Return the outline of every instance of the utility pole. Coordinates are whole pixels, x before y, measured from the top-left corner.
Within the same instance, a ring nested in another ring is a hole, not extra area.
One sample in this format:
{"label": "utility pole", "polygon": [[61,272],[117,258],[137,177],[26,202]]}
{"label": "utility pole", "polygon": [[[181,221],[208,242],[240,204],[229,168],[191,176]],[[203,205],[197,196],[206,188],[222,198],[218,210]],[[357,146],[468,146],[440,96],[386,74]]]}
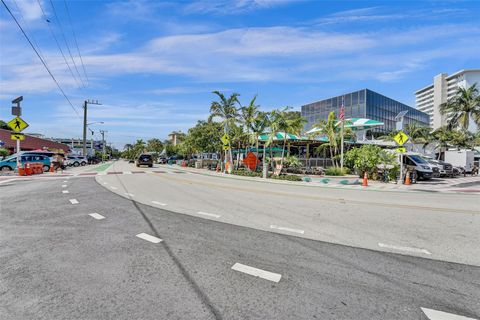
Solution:
{"label": "utility pole", "polygon": [[83,130],[83,156],[86,157],[87,155],[86,145],[87,133],[87,110],[88,104],[97,105],[101,105],[101,103],[98,103],[98,100],[92,101],[94,100],[86,100],[85,99],[83,108],[84,108]]}
{"label": "utility pole", "polygon": [[[18,117],[22,115],[22,110],[20,104],[21,101],[23,101],[23,96],[20,96],[13,100],[12,101],[12,115],[14,115]],[[20,164],[20,139],[17,139],[16,142],[16,155],[17,166],[21,165]]]}

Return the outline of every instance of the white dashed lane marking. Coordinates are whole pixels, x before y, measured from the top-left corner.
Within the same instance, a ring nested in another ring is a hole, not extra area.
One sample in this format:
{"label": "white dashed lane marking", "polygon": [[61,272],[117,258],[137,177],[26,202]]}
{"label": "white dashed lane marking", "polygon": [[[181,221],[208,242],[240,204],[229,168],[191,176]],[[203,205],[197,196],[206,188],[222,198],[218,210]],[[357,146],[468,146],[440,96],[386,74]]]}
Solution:
{"label": "white dashed lane marking", "polygon": [[67,190],[62,190],[63,195],[64,194],[68,194],[70,192]]}
{"label": "white dashed lane marking", "polygon": [[278,283],[279,282],[281,278],[281,274],[274,273],[260,269],[245,265],[239,263],[235,263],[232,267],[231,269],[257,277]]}
{"label": "white dashed lane marking", "polygon": [[426,308],[421,308],[421,309],[428,318],[428,319],[433,320],[478,320],[476,319],[467,317],[453,314],[435,310]]}
{"label": "white dashed lane marking", "polygon": [[431,255],[432,253],[425,249],[419,248],[410,247],[391,245],[382,243],[378,243],[378,246],[384,248],[400,251],[410,252],[415,253],[420,253],[424,254]]}
{"label": "white dashed lane marking", "polygon": [[78,204],[79,203],[78,200],[74,199],[69,199],[70,203],[73,204]]}
{"label": "white dashed lane marking", "polygon": [[123,174],[132,174],[132,172],[130,171],[124,171]]}
{"label": "white dashed lane marking", "polygon": [[109,187],[114,190],[117,190],[118,188],[113,186]]}
{"label": "white dashed lane marking", "polygon": [[106,218],[105,217],[97,213],[89,213],[91,214],[87,214],[97,220],[101,220]]}
{"label": "white dashed lane marking", "polygon": [[275,229],[283,231],[292,232],[290,233],[295,233],[304,234],[304,230],[296,229],[285,227],[283,227],[275,225],[271,225],[270,227],[271,229]]}
{"label": "white dashed lane marking", "polygon": [[210,217],[219,218],[222,216],[220,215],[214,214],[200,211],[198,212],[197,213],[197,214]]}
{"label": "white dashed lane marking", "polygon": [[133,197],[136,195],[129,193],[125,193],[127,192],[124,193],[126,196]]}
{"label": "white dashed lane marking", "polygon": [[109,184],[107,182],[103,182],[104,186],[105,185]]}
{"label": "white dashed lane marking", "polygon": [[158,205],[162,206],[166,206],[168,204],[156,201],[151,201],[152,203]]}
{"label": "white dashed lane marking", "polygon": [[63,183],[67,183],[69,181],[66,180],[64,181],[63,182]]}
{"label": "white dashed lane marking", "polygon": [[62,185],[62,188],[66,188],[68,186],[66,185]]}
{"label": "white dashed lane marking", "polygon": [[163,241],[163,240],[154,236],[152,236],[148,234],[144,233],[139,233],[141,234],[137,234],[136,237],[140,238],[147,241],[154,243],[159,243]]}

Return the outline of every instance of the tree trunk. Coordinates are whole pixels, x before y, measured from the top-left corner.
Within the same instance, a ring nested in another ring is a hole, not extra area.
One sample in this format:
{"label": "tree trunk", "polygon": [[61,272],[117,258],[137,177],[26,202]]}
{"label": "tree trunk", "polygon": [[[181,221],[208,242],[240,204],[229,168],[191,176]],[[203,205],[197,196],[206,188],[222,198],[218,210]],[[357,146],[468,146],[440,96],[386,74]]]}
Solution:
{"label": "tree trunk", "polygon": [[266,179],[268,174],[268,168],[266,166],[266,145],[264,142],[263,149],[263,156],[262,163],[263,165],[262,170],[263,174],[263,178]]}

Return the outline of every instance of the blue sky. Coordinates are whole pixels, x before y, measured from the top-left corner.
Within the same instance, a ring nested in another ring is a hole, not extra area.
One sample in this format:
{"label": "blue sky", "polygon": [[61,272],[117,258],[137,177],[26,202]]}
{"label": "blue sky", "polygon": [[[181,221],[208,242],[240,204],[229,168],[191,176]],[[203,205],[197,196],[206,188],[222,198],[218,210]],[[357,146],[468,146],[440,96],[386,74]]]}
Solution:
{"label": "blue sky", "polygon": [[[480,1],[299,1],[277,0],[185,1],[67,1],[87,77],[83,73],[63,0],[53,2],[58,19],[49,0],[38,0],[50,23],[46,22],[37,0],[4,0],[40,50],[46,62],[80,115],[83,99],[96,99],[104,105],[89,108],[89,122],[104,121],[103,125],[92,125],[99,139],[98,129],[108,130],[107,139],[118,147],[137,139],[164,138],[173,130],[186,130],[199,120],[207,117],[214,90],[240,93],[242,103],[246,104],[257,93],[257,103],[265,110],[288,105],[298,110],[302,104],[366,87],[414,107],[414,91],[431,83],[435,74],[480,67],[480,24],[478,20]],[[35,132],[54,137],[82,137],[82,120],[66,101],[2,4],[0,12],[0,119],[10,120],[10,101],[20,95],[24,96],[23,117],[30,125],[26,132]],[[56,36],[76,79],[72,76],[49,29],[49,25]],[[80,75],[76,71],[62,36],[62,29]]]}

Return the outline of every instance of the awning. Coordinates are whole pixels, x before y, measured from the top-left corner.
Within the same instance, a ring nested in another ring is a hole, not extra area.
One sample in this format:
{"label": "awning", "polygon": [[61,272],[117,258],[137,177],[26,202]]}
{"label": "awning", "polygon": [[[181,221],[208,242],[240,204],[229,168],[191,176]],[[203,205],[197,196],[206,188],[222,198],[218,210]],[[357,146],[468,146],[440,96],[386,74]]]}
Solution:
{"label": "awning", "polygon": [[[366,130],[371,128],[376,127],[384,126],[384,123],[376,120],[364,118],[348,118],[350,119],[345,119],[345,123],[344,127],[347,128],[351,128],[355,130]],[[342,123],[339,121],[334,125],[338,126]]]}
{"label": "awning", "polygon": [[[289,133],[286,133],[286,139],[287,141],[291,141],[304,140],[308,138]],[[274,141],[279,140],[283,141],[285,137],[285,134],[283,133],[277,133],[273,139]],[[269,138],[270,133],[266,133],[259,135],[259,141],[267,141]]]}

